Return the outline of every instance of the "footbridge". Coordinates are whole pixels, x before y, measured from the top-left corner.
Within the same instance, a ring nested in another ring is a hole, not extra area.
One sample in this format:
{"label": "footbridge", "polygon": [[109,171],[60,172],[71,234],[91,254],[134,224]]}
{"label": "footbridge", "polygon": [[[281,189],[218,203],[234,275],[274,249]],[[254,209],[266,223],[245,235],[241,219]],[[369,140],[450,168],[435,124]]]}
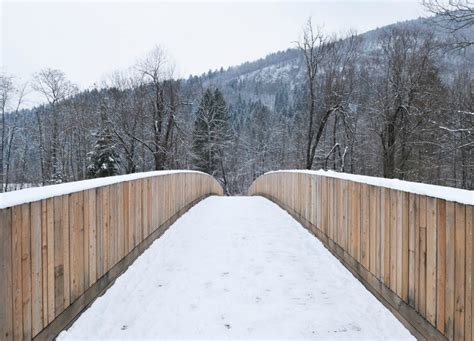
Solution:
{"label": "footbridge", "polygon": [[343,339],[370,338],[474,340],[473,305],[473,237],[474,193],[470,191],[392,180],[322,171],[281,171],[267,173],[255,180],[246,197],[225,197],[219,183],[209,175],[193,171],[165,171],[141,173],[69,183],[0,194],[0,340],[33,340],[103,338],[288,338]]}

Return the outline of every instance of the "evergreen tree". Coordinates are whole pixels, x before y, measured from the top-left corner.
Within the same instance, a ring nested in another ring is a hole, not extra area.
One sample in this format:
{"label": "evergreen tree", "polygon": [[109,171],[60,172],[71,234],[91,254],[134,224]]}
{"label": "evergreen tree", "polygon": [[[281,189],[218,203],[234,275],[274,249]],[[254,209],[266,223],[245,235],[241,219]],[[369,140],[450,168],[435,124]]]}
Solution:
{"label": "evergreen tree", "polygon": [[102,104],[100,108],[100,115],[101,119],[99,131],[95,134],[96,142],[93,151],[88,153],[89,159],[89,164],[87,169],[89,178],[94,178],[112,176],[119,173],[119,155],[116,148],[110,128],[108,124],[107,111],[105,104]]}
{"label": "evergreen tree", "polygon": [[193,152],[193,163],[197,169],[217,177],[225,184],[225,160],[232,137],[232,132],[229,126],[229,116],[226,103],[221,92],[217,88],[213,93],[209,88],[205,93],[196,112],[196,120],[194,125],[192,150]]}

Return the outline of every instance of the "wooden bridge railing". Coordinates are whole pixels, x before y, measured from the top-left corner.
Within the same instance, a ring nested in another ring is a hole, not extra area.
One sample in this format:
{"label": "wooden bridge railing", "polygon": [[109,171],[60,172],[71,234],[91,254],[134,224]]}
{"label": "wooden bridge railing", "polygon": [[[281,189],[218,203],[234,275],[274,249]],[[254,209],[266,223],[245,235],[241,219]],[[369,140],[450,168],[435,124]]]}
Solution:
{"label": "wooden bridge railing", "polygon": [[[474,193],[450,188],[366,177],[354,177],[332,172],[312,172],[283,171],[268,173],[258,178],[249,189],[249,195],[261,195],[267,197],[286,209],[321,240],[326,246],[377,297],[418,337],[427,339],[474,340],[473,306],[474,288],[473,241]],[[401,187],[409,191],[396,190]]]}
{"label": "wooden bridge railing", "polygon": [[141,173],[24,190],[0,195],[0,340],[51,339],[68,324],[121,273],[180,215],[196,202],[209,195],[222,195],[222,188],[215,179],[204,173],[187,171]]}

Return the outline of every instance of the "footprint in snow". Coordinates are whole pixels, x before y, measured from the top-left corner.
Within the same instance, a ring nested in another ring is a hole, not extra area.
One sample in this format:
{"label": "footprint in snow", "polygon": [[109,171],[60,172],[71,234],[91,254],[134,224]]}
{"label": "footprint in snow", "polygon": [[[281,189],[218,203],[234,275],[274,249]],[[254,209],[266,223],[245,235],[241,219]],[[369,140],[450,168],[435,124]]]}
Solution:
{"label": "footprint in snow", "polygon": [[125,330],[129,327],[127,325],[122,325],[121,330]]}
{"label": "footprint in snow", "polygon": [[230,324],[226,324],[224,325],[227,329],[231,329],[231,325]]}

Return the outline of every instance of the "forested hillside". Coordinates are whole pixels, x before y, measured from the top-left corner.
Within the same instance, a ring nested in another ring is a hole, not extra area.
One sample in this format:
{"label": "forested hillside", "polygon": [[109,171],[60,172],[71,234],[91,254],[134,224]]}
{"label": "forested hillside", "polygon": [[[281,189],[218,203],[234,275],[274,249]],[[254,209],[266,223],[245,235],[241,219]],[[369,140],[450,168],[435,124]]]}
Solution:
{"label": "forested hillside", "polygon": [[[199,169],[210,173],[222,182],[228,194],[244,193],[254,179],[268,170],[302,168],[315,169],[322,168],[353,173],[403,179],[470,189],[474,189],[474,81],[474,47],[453,48],[447,31],[422,19],[386,26],[360,35],[350,34],[343,36],[326,35],[308,22],[298,43],[286,51],[274,53],[260,60],[183,79],[175,78],[165,50],[157,47],[128,70],[116,72],[103,87],[79,91],[60,70],[46,69],[34,74],[27,87],[43,96],[46,104],[27,110],[21,110],[23,87],[13,78],[4,75],[1,79],[2,128],[1,167],[3,190],[26,185],[43,185],[95,177],[162,169]],[[474,29],[469,27],[463,31],[464,36],[474,38]]]}

